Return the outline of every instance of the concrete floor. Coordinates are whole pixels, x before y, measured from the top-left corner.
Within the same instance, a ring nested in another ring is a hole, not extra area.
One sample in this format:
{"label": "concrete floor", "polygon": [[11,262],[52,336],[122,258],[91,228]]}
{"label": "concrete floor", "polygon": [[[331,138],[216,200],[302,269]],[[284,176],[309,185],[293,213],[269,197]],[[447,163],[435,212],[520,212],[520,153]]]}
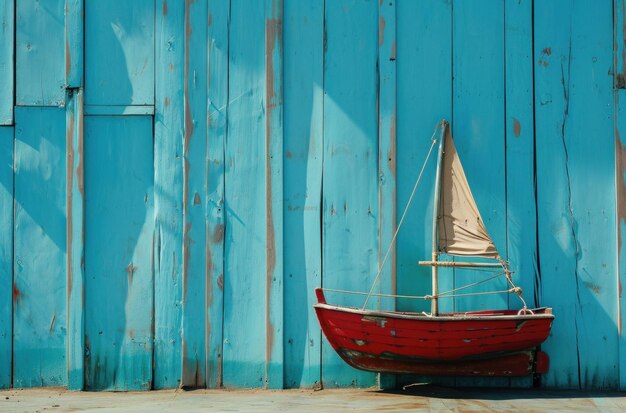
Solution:
{"label": "concrete floor", "polygon": [[305,390],[266,391],[262,390],[216,390],[132,392],[125,393],[91,392],[72,392],[62,389],[16,389],[0,391],[0,412],[99,412],[143,412],[147,413],[168,412],[188,413],[197,412],[266,412],[281,413],[294,412],[387,411],[462,412],[466,413],[491,411],[496,412],[601,412],[611,413],[626,412],[626,393],[594,393],[516,390],[455,389],[428,385],[412,387],[404,391],[381,391],[372,389],[326,390],[319,391]]}

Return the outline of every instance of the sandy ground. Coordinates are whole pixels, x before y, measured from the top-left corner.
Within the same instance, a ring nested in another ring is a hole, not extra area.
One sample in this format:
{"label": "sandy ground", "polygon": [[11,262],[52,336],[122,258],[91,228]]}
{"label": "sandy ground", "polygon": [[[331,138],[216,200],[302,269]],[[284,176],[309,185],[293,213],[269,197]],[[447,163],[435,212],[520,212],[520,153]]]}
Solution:
{"label": "sandy ground", "polygon": [[626,393],[594,393],[497,389],[456,389],[427,385],[396,391],[382,391],[373,389],[325,390],[320,391],[300,390],[267,391],[263,390],[197,390],[191,391],[175,390],[144,392],[72,392],[62,389],[15,389],[0,391],[0,412],[144,412],[148,413],[167,412],[185,413],[190,412],[299,412],[382,411],[466,412],[477,412],[595,412],[618,413],[626,412]]}

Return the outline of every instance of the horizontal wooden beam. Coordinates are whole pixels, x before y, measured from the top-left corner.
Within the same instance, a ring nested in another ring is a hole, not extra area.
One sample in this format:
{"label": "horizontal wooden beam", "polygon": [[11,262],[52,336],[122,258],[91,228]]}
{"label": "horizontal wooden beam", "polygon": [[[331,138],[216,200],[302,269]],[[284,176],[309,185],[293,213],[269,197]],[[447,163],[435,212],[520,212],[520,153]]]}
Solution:
{"label": "horizontal wooden beam", "polygon": [[437,261],[419,261],[419,265],[422,266],[448,267],[485,267],[489,268],[496,267],[502,267],[501,263],[492,263],[470,262],[459,262]]}

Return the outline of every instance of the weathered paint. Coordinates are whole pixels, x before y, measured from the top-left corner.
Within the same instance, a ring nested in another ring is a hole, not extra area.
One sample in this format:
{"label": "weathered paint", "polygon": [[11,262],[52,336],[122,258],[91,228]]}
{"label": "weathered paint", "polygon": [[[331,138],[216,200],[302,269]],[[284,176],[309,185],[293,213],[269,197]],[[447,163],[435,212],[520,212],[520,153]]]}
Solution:
{"label": "weathered paint", "polygon": [[87,389],[128,390],[146,390],[151,388],[152,377],[153,319],[154,189],[153,134],[151,117],[91,116],[85,118],[84,176],[85,190],[85,377]]}
{"label": "weathered paint", "polygon": [[66,110],[66,190],[66,233],[67,253],[66,274],[67,282],[67,358],[68,388],[74,390],[81,390],[84,386],[84,356],[85,352],[84,341],[84,165],[83,158],[84,138],[83,96],[82,91],[74,88],[66,99],[68,103]]}
{"label": "weathered paint", "polygon": [[66,184],[65,162],[66,150],[65,113],[63,109],[18,107],[15,112],[15,196],[13,300],[14,317],[13,336],[13,386],[26,387],[54,385],[58,386],[67,385],[66,356]]}
{"label": "weathered paint", "polygon": [[282,254],[283,246],[283,104],[283,0],[265,0],[265,103],[266,107],[265,126],[265,172],[266,280],[265,290],[266,326],[265,388],[284,388],[283,314],[284,302],[283,294],[284,288],[283,271],[284,267]]}
{"label": "weathered paint", "polygon": [[0,91],[0,125],[13,125],[14,91],[14,73],[15,63],[14,65],[15,49],[14,39],[15,33],[14,27],[15,21],[14,17],[15,9],[15,4],[14,0],[5,0],[0,6],[0,84],[3,85]]}
{"label": "weathered paint", "polygon": [[[396,243],[392,243],[397,225],[396,184],[396,60],[395,54],[396,36],[396,0],[379,1],[379,45],[378,56],[379,78],[379,90],[378,94],[379,110],[378,139],[379,143],[378,156],[378,177],[379,181],[378,196],[379,203],[378,268],[382,267],[378,291],[387,294],[395,294],[397,289],[396,268]],[[394,376],[382,375],[379,378],[379,385],[384,388],[391,388],[395,386]],[[382,300],[378,298],[378,305],[386,309],[395,309],[395,300]],[[383,268],[383,261],[387,254],[387,260]]]}
{"label": "weathered paint", "polygon": [[614,80],[614,92],[615,154],[616,213],[617,261],[618,274],[616,287],[618,294],[618,318],[617,325],[619,352],[619,390],[626,390],[626,335],[624,331],[624,320],[626,316],[626,303],[624,299],[623,287],[626,283],[626,244],[623,239],[626,235],[626,144],[621,134],[626,134],[626,113],[624,109],[626,105],[626,93],[618,80],[619,76],[623,77],[625,72],[626,46],[626,34],[624,30],[626,26],[626,2],[622,0],[614,1],[614,66],[616,73]]}
{"label": "weathered paint", "polygon": [[[326,3],[325,12],[326,48],[324,58],[324,160],[323,187],[323,286],[330,288],[364,291],[368,290],[376,275],[378,252],[378,77],[377,69],[378,53],[378,1],[335,1]],[[339,358],[326,340],[322,347],[322,378],[324,387],[372,386],[376,379],[374,374],[358,371],[347,365]],[[360,306],[364,304],[363,296],[342,296],[342,304]],[[353,64],[357,61],[362,70],[355,71]]]}
{"label": "weathered paint", "polygon": [[14,128],[3,126],[0,130],[0,292],[0,388],[7,388],[11,386],[12,380],[12,352],[13,330],[12,326],[13,304],[13,198],[13,156]]}
{"label": "weathered paint", "polygon": [[182,162],[184,111],[183,102],[184,22],[184,2],[167,0],[158,0],[156,8],[156,58],[155,71],[156,75],[154,133],[155,181],[155,267],[154,294],[155,298],[154,377],[153,385],[155,389],[180,387],[182,351],[181,309],[182,289],[182,189],[183,183]]}
{"label": "weathered paint", "polygon": [[261,387],[265,386],[267,337],[266,332],[266,291],[267,259],[266,194],[265,161],[266,157],[265,120],[267,113],[267,103],[265,99],[265,2],[253,0],[231,0],[229,36],[229,60],[228,71],[229,83],[228,136],[225,149],[225,209],[224,308],[223,385],[233,387]]}
{"label": "weathered paint", "polygon": [[[452,66],[451,54],[452,44],[452,7],[448,0],[427,2],[397,2],[396,7],[397,42],[396,51],[397,70],[396,163],[396,185],[397,191],[396,214],[400,220],[431,143],[430,139],[436,124],[442,119],[452,120],[452,90],[451,86]],[[397,238],[396,254],[397,288],[398,294],[409,295],[423,295],[431,290],[430,269],[417,266],[417,261],[430,258],[431,248],[432,202],[436,160],[433,154]],[[407,311],[426,311],[430,309],[430,303],[423,300],[397,299],[397,309]],[[440,269],[440,288],[445,289],[452,286],[451,270]],[[442,311],[452,311],[452,304],[450,300],[439,303]],[[423,79],[418,88],[414,86],[415,79]],[[412,39],[423,39],[420,48]]]}
{"label": "weathered paint", "polygon": [[[282,387],[319,386],[322,374],[326,385],[372,385],[375,375],[355,373],[324,347],[311,307],[314,286],[324,285],[368,290],[427,153],[433,128],[442,117],[450,120],[479,208],[498,247],[510,259],[529,304],[554,305],[557,316],[554,332],[545,345],[554,365],[542,382],[545,387],[626,388],[626,340],[620,330],[626,307],[620,302],[625,263],[622,243],[622,163],[620,91],[624,86],[624,4],[622,0],[591,5],[576,2],[484,1],[470,5],[460,1],[297,1],[293,0],[171,1],[19,0],[2,2],[0,42],[0,76],[6,76],[0,98],[1,114],[23,105],[66,106],[56,110],[25,109],[16,128],[16,214],[3,212],[1,221],[10,228],[18,252],[38,255],[26,274],[14,258],[16,285],[3,290],[15,298],[15,385],[65,384],[80,389],[81,348],[85,347],[90,388],[168,388],[181,386]],[[378,288],[393,290],[395,267],[397,292],[420,295],[430,291],[429,270],[417,267],[416,261],[429,258],[433,172],[430,162],[401,232]],[[112,197],[97,202],[115,207],[102,216],[85,210],[88,237],[86,262],[100,278],[85,291],[91,300],[80,301],[81,207],[78,133],[84,117],[99,129],[87,146],[111,141],[113,154],[91,152],[91,195],[101,183]],[[144,227],[154,226],[154,240],[140,237],[130,248],[155,252],[142,264],[126,259],[110,235],[136,239],[133,213],[122,215],[117,185],[132,198],[137,187],[149,186],[154,181],[154,194],[144,198]],[[515,296],[442,301],[442,309],[520,306]],[[466,284],[468,271],[441,270],[440,289]],[[126,325],[140,346],[120,349],[110,332]],[[428,302],[402,299],[395,303],[400,310],[427,310]],[[129,282],[135,287],[129,299],[106,295]],[[60,181],[49,189],[56,197],[41,199],[37,182]],[[474,381],[470,384],[528,386],[531,381]],[[12,186],[12,150],[0,153]],[[42,135],[43,151],[24,144],[24,132],[32,139]],[[26,224],[29,213],[43,221],[44,234]],[[46,161],[53,146],[64,147],[58,162]],[[6,384],[11,382],[10,363],[0,366]],[[90,313],[85,329],[81,334],[81,306]],[[86,106],[78,104],[84,72]],[[45,326],[54,328],[52,336],[33,336]],[[0,352],[11,355],[10,340],[5,337]],[[96,376],[94,354],[105,355]],[[440,378],[439,383],[464,384],[468,381]],[[16,102],[11,88],[14,70],[17,79]],[[19,353],[30,345],[36,358]],[[0,310],[9,320],[13,304]],[[0,331],[10,331],[10,323],[1,321]],[[39,305],[32,321],[25,315]],[[128,159],[127,148],[140,154]],[[23,171],[38,171],[34,180]],[[600,354],[593,336],[603,343]],[[54,259],[40,259],[41,250]],[[15,71],[12,58],[15,31]]]}
{"label": "weathered paint", "polygon": [[[511,264],[514,282],[522,288],[524,297],[529,307],[533,308],[537,306],[537,294],[535,287],[538,281],[535,188],[533,115],[532,36],[532,2],[528,0],[521,1],[507,0],[504,5],[505,25],[505,86],[506,90],[505,103],[506,212],[506,254]],[[511,386],[526,387],[532,386],[532,378],[511,380]],[[514,295],[508,295],[508,308],[521,308],[523,303]]]}
{"label": "weathered paint", "polygon": [[[601,22],[612,22],[612,1],[601,1],[590,7],[577,2],[563,0],[558,2],[535,2],[535,100],[536,116],[538,208],[541,282],[541,304],[554,306],[555,314],[567,315],[555,321],[552,337],[542,348],[552,356],[550,371],[543,378],[542,384],[551,387],[576,388],[617,388],[618,368],[616,261],[616,243],[615,230],[615,180],[602,177],[614,175],[614,141],[605,137],[614,136],[613,113],[613,52],[607,45],[613,42],[612,26]],[[563,337],[569,337],[569,345],[562,345]],[[561,17],[556,20],[548,18],[558,12]]]}
{"label": "weathered paint", "polygon": [[206,299],[207,266],[206,247],[207,135],[207,13],[207,0],[185,0],[183,83],[184,132],[182,157],[183,163],[183,176],[182,211],[183,215],[182,330],[182,386],[197,387],[206,387],[206,355],[205,334],[207,310]]}
{"label": "weathered paint", "polygon": [[319,324],[313,312],[301,309],[311,309],[315,301],[314,288],[321,285],[321,212],[323,141],[323,49],[324,7],[318,0],[284,0],[284,10],[284,186],[283,190],[284,242],[283,252],[284,262],[284,328],[285,388],[321,387],[321,334]]}
{"label": "weathered paint", "polygon": [[85,17],[85,31],[84,35],[85,49],[85,105],[154,105],[154,44],[155,4],[154,0],[134,0],[130,2],[123,0],[111,0],[104,2],[96,0],[85,0],[84,9]]}
{"label": "weathered paint", "polygon": [[224,313],[224,259],[225,229],[224,196],[225,162],[224,153],[227,136],[229,39],[230,0],[221,2],[209,2],[208,9],[209,16],[208,35],[209,58],[208,79],[208,114],[207,219],[207,291],[206,362],[207,387],[212,388],[221,387],[223,366],[223,326],[222,322]]}
{"label": "weathered paint", "polygon": [[16,4],[16,66],[20,69],[15,71],[16,85],[16,105],[33,106],[63,106],[65,97],[65,68],[64,47],[65,41],[64,14],[65,0],[51,0],[47,1],[31,0],[18,0]]}
{"label": "weathered paint", "polygon": [[83,86],[84,59],[83,56],[84,46],[83,42],[84,38],[84,0],[65,0],[65,46],[64,50],[65,54],[65,84],[66,88],[78,88]]}

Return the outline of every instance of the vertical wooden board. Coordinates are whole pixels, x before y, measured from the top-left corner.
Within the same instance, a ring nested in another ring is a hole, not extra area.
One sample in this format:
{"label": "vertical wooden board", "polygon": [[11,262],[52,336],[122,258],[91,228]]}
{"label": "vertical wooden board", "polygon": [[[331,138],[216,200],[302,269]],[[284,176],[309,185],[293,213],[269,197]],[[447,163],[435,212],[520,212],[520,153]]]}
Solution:
{"label": "vertical wooden board", "polygon": [[[379,186],[378,191],[379,213],[379,233],[378,268],[382,267],[378,291],[389,294],[396,294],[396,255],[395,247],[392,243],[396,227],[396,151],[396,14],[395,0],[379,3],[378,42],[379,92],[379,113],[378,138],[379,142],[378,171]],[[378,302],[381,308],[395,309],[395,300],[378,298]]]}
{"label": "vertical wooden board", "polygon": [[207,313],[206,298],[206,273],[207,269],[206,252],[206,197],[207,119],[207,20],[208,16],[206,0],[195,1],[187,0],[185,4],[184,71],[184,127],[183,150],[183,254],[182,329],[183,333],[182,350],[182,386],[197,387],[205,387],[206,379],[206,346],[205,341]]}
{"label": "vertical wooden board", "polygon": [[[378,167],[379,234],[378,267],[381,276],[377,291],[388,294],[396,294],[396,253],[395,236],[397,220],[396,215],[397,208],[396,202],[396,79],[396,4],[395,0],[379,2],[378,43],[379,88]],[[383,374],[379,376],[379,388],[395,388],[395,375]],[[379,308],[394,310],[396,299],[378,297],[377,302]]]}
{"label": "vertical wooden board", "polygon": [[626,101],[626,93],[623,89],[615,92],[615,99],[616,104],[615,108],[616,124],[615,132],[616,168],[616,194],[617,218],[618,272],[617,289],[619,296],[618,307],[619,309],[617,326],[619,338],[619,390],[626,390],[626,335],[624,332],[624,320],[626,316],[626,304],[624,300],[624,296],[623,289],[626,284],[626,250],[624,240],[626,236],[626,141],[621,136],[623,132],[626,136],[626,113],[625,109]]}
{"label": "vertical wooden board", "polygon": [[[452,120],[452,74],[451,3],[446,0],[428,2],[398,1],[396,14],[397,22],[397,138],[396,161],[397,176],[396,183],[397,199],[396,214],[399,220],[402,215],[431,145],[431,136],[438,122],[444,119]],[[431,293],[431,276],[429,268],[417,266],[417,261],[430,259],[432,247],[432,209],[437,152],[435,147],[426,167],[420,184],[397,237],[397,294],[422,296]],[[430,302],[422,300],[397,299],[397,309],[403,311],[430,311]],[[452,271],[440,269],[440,289],[452,287]],[[440,309],[444,311],[451,310],[452,301],[440,301]]]}
{"label": "vertical wooden board", "polygon": [[183,104],[184,56],[184,3],[165,0],[159,0],[157,4],[156,39],[155,129],[155,195],[155,278],[154,282],[155,308],[154,367],[153,388],[158,389],[179,387],[181,378],[182,342],[181,336],[182,264],[183,227],[182,222],[182,188],[183,184],[182,161],[180,157],[182,153],[184,109]]}
{"label": "vertical wooden board", "polygon": [[1,293],[0,298],[0,388],[9,388],[12,383],[12,334],[13,312],[12,296],[13,286],[13,159],[14,127],[0,127],[0,289]]}
{"label": "vertical wooden board", "polygon": [[289,388],[320,386],[321,352],[321,331],[312,306],[316,302],[314,288],[321,286],[321,202],[323,146],[323,39],[324,11],[323,4],[316,0],[286,0],[284,6],[284,140],[284,252],[284,309],[286,316],[284,322],[285,352],[285,386]]}
{"label": "vertical wooden board", "polygon": [[71,88],[78,88],[83,86],[84,56],[84,0],[65,0],[65,77],[66,87]]}
{"label": "vertical wooden board", "polygon": [[83,126],[83,97],[82,90],[71,89],[67,96],[66,117],[66,207],[67,225],[66,233],[67,251],[66,275],[67,285],[67,355],[68,387],[71,390],[82,390],[84,386],[84,357],[85,353],[84,338],[84,200]]}
{"label": "vertical wooden board", "polygon": [[[323,285],[328,288],[358,291],[369,291],[377,271],[378,241],[378,91],[377,61],[378,57],[378,1],[328,1],[325,12],[326,51],[324,59],[324,162],[323,185]],[[366,387],[375,384],[375,375],[353,369],[341,360],[326,340],[322,349],[322,378],[325,387],[338,387],[351,386]],[[361,296],[331,294],[328,299],[346,305],[362,306],[365,299]]]}
{"label": "vertical wooden board", "polygon": [[225,188],[226,231],[225,235],[224,314],[223,385],[229,387],[263,387],[265,378],[266,338],[265,293],[266,280],[265,141],[265,40],[264,3],[253,0],[231,0],[229,57],[229,80],[228,137],[225,152],[226,159]]}
{"label": "vertical wooden board", "polygon": [[[506,116],[506,173],[507,253],[510,263],[514,282],[523,289],[523,295],[529,307],[537,306],[535,287],[538,283],[536,219],[534,153],[533,73],[532,50],[532,3],[527,0],[521,1],[507,0],[505,6]],[[521,302],[514,296],[509,296],[510,308],[521,308]]]}
{"label": "vertical wooden board", "polygon": [[283,0],[265,0],[265,104],[266,108],[265,125],[265,187],[266,203],[265,208],[266,268],[265,303],[266,315],[265,319],[266,329],[265,388],[280,389],[284,387],[283,302],[283,218],[282,210],[283,202],[283,37]]}
{"label": "vertical wooden board", "polygon": [[616,74],[614,80],[614,105],[615,127],[615,168],[616,189],[617,235],[618,271],[617,290],[619,295],[618,310],[619,359],[619,390],[626,390],[626,335],[623,327],[626,314],[626,303],[624,299],[623,287],[626,283],[626,250],[623,240],[626,233],[626,140],[621,137],[622,133],[626,134],[626,93],[623,89],[626,85],[620,84],[620,75],[623,81],[625,72],[626,46],[626,35],[624,31],[626,24],[626,0],[616,0],[614,4],[614,65]]}
{"label": "vertical wooden board", "polygon": [[154,105],[154,44],[155,4],[154,0],[110,0],[105,2],[97,0],[85,0],[85,102],[89,105]]}
{"label": "vertical wooden board", "polygon": [[224,153],[227,136],[229,44],[228,24],[230,17],[230,1],[224,2],[209,2],[208,9],[209,16],[208,37],[209,50],[208,85],[208,135],[207,230],[207,306],[208,316],[206,337],[207,351],[207,388],[222,387],[223,353],[224,281],[224,233],[225,229],[224,208],[224,187],[225,171]]}
{"label": "vertical wooden board", "polygon": [[5,0],[0,6],[0,82],[3,86],[0,90],[0,125],[13,125],[14,91],[14,56],[15,58],[14,42],[15,30],[14,32],[15,16],[14,8],[15,6],[14,0]]}
{"label": "vertical wooden board", "polygon": [[[532,38],[532,1],[506,0],[505,5],[505,67],[506,96],[505,100],[506,172],[506,246],[514,281],[523,291],[523,296],[528,306],[532,308],[537,306],[537,293],[535,286],[539,283],[537,259],[537,226],[535,189],[533,85]],[[532,377],[510,379],[513,387],[532,387]],[[521,308],[524,304],[514,295],[509,295],[509,308]]]}
{"label": "vertical wooden board", "polygon": [[153,184],[154,180],[152,118],[148,116],[117,117],[111,116],[85,117],[85,349],[86,388],[92,390],[150,390],[152,379],[153,304],[153,235],[154,229]]}
{"label": "vertical wooden board", "polygon": [[65,92],[65,76],[64,41],[65,37],[64,20],[64,12],[65,0],[50,0],[46,1],[32,0],[18,0],[16,4],[16,67],[20,70],[16,70],[16,104],[26,106],[60,106],[64,104]]}
{"label": "vertical wooden board", "polygon": [[[615,234],[615,183],[603,177],[614,175],[614,147],[612,105],[613,101],[612,86],[613,54],[606,45],[612,43],[612,2],[604,1],[591,5],[568,1],[551,3],[535,3],[535,69],[539,240],[542,278],[542,304],[553,307],[556,317],[550,337],[542,348],[551,355],[551,367],[542,384],[548,387],[573,388],[616,388],[618,383],[617,314],[616,267],[616,238],[605,234]],[[556,12],[561,16],[558,20],[553,19]],[[603,351],[597,351],[599,342]]]}
{"label": "vertical wooden board", "polygon": [[67,384],[66,355],[66,234],[65,110],[57,108],[35,108],[17,107],[15,114],[15,204],[13,304],[14,308],[14,345],[13,386],[18,387],[60,386]]}
{"label": "vertical wooden board", "polygon": [[[506,260],[505,143],[504,36],[504,2],[492,0],[483,0],[478,4],[459,1],[453,3],[453,113],[452,131],[457,149],[475,199],[486,227],[502,257]],[[455,298],[456,311],[507,308],[508,295],[495,295]],[[457,269],[455,273],[455,287],[460,287],[486,278],[493,274],[489,272]],[[503,290],[508,286],[503,276],[493,281],[473,288],[467,292]]]}

